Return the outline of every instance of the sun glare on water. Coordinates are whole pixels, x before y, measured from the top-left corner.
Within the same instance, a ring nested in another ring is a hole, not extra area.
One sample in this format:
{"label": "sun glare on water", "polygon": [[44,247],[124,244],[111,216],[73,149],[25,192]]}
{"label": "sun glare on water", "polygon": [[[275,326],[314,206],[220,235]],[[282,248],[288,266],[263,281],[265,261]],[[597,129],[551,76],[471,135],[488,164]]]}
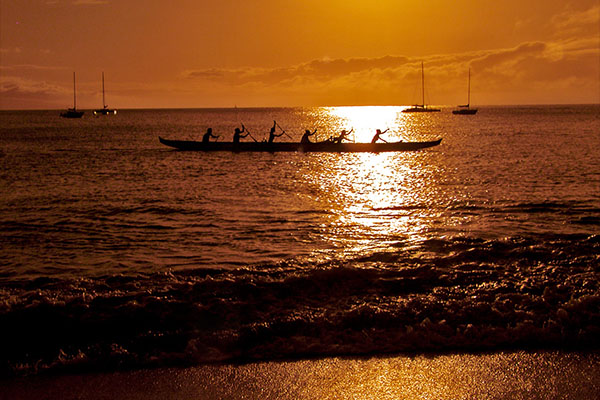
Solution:
{"label": "sun glare on water", "polygon": [[401,114],[402,107],[390,106],[365,106],[361,107],[334,107],[326,108],[327,112],[333,117],[338,119],[341,129],[349,130],[353,129],[353,137],[356,142],[370,142],[378,128],[382,131],[389,129],[383,137],[390,141],[395,141],[403,139],[397,134],[403,130],[400,124],[402,123]]}
{"label": "sun glare on water", "polygon": [[[425,179],[427,167],[416,152],[401,153],[348,153],[321,155],[311,171],[311,180],[318,185],[321,200],[329,204],[332,215],[338,215],[337,221],[331,223],[325,234],[336,247],[353,253],[393,248],[394,244],[389,238],[409,237],[413,240],[419,240],[427,229],[427,209],[421,206],[429,201],[431,178]],[[354,130],[349,139],[357,142],[370,142],[377,130],[388,131],[381,137],[388,141],[409,140],[415,118],[402,113],[402,107],[375,106],[371,107],[334,107],[322,108],[313,116],[320,128],[328,125],[330,130],[321,134],[335,136],[342,130]],[[414,131],[414,137],[420,134]]]}

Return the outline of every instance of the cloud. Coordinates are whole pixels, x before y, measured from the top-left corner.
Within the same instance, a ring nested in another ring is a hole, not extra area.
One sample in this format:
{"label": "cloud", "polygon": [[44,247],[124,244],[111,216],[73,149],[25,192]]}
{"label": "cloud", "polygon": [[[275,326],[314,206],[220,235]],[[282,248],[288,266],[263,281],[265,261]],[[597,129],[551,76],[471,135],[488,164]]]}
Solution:
{"label": "cloud", "polygon": [[74,0],[73,3],[73,5],[102,5],[107,4],[110,2],[107,0]]}
{"label": "cloud", "polygon": [[600,5],[595,4],[585,9],[569,9],[546,22],[553,33],[544,39],[519,43],[513,47],[448,54],[439,54],[421,58],[390,55],[384,57],[364,58],[315,59],[304,63],[273,68],[216,68],[185,71],[183,75],[195,90],[229,91],[255,98],[262,94],[309,97],[304,93],[313,93],[313,98],[326,98],[337,103],[351,102],[372,99],[385,104],[410,103],[416,100],[413,89],[420,79],[420,62],[426,62],[427,89],[438,103],[455,103],[464,90],[467,70],[471,68],[474,79],[473,92],[480,102],[495,103],[571,101],[600,102]]}
{"label": "cloud", "polygon": [[409,62],[407,57],[386,56],[377,58],[320,59],[297,65],[272,69],[262,68],[210,69],[184,71],[184,77],[190,79],[219,79],[226,83],[241,84],[252,82],[272,85],[300,79],[321,81],[356,73],[399,66]]}
{"label": "cloud", "polygon": [[470,62],[473,68],[482,70],[487,69],[505,68],[508,66],[512,66],[524,57],[529,57],[533,55],[539,55],[543,53],[546,48],[546,44],[542,42],[533,42],[531,43],[524,43],[515,48],[509,49],[501,49],[499,50],[486,52],[483,56],[479,57],[475,56]]}
{"label": "cloud", "polygon": [[19,47],[14,47],[12,48],[0,48],[0,54],[20,54],[22,53],[22,49]]}
{"label": "cloud", "polygon": [[310,104],[409,104],[416,101],[415,89],[420,79],[420,67],[422,60],[426,65],[427,91],[433,95],[430,102],[438,104],[453,104],[460,101],[464,94],[467,70],[471,68],[474,80],[473,93],[480,103],[500,104],[526,102],[553,102],[552,98],[569,102],[569,93],[577,93],[572,102],[599,102],[600,48],[600,38],[591,36],[550,41],[525,42],[511,48],[495,49],[454,54],[442,54],[421,58],[398,56],[389,56],[372,58],[322,59],[312,60],[305,63],[275,68],[249,68],[188,70],[183,75],[196,91],[227,91],[254,99],[264,96],[310,99]]}
{"label": "cloud", "polygon": [[555,16],[551,21],[561,34],[567,34],[572,35],[586,30],[590,27],[595,27],[597,31],[600,23],[600,5],[595,5],[587,10],[581,11],[573,11],[565,12]]}
{"label": "cloud", "polygon": [[313,60],[302,64],[272,69],[261,68],[211,69],[185,71],[184,77],[198,82],[205,81],[215,84],[232,85],[258,84],[269,85],[320,83],[334,82],[341,80],[361,86],[363,81],[375,82],[388,81],[401,84],[404,79],[414,80],[420,77],[420,66],[422,61],[426,63],[429,76],[444,76],[454,74],[457,70],[470,67],[480,71],[504,71],[507,75],[523,59],[529,57],[541,57],[548,48],[547,44],[541,42],[523,43],[515,48],[475,52],[460,54],[438,55],[422,58],[412,58],[400,56],[389,56],[374,58],[325,59]]}
{"label": "cloud", "polygon": [[[103,5],[108,4],[111,2],[108,0],[73,0],[69,2],[71,3],[71,4],[76,6],[95,5]],[[61,4],[64,1],[56,0],[48,0],[44,3],[47,5],[52,6]]]}
{"label": "cloud", "polygon": [[0,71],[9,72],[14,72],[19,71],[17,72],[30,71],[55,71],[66,70],[66,67],[48,66],[37,65],[31,64],[17,64],[13,65],[6,65],[4,66],[0,65]]}
{"label": "cloud", "polygon": [[63,87],[42,81],[39,81],[12,76],[3,76],[0,79],[0,106],[10,108],[54,108],[62,104],[69,104],[63,100],[70,98],[68,91]]}

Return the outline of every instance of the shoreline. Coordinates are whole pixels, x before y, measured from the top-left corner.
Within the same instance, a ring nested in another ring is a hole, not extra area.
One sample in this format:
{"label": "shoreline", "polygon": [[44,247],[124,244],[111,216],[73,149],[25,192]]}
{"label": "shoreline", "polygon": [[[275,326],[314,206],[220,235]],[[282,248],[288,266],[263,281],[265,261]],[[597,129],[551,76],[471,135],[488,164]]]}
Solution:
{"label": "shoreline", "polygon": [[506,351],[480,354],[460,353],[437,355],[385,355],[370,357],[335,357],[289,361],[275,361],[231,364],[200,365],[195,367],[146,369],[117,372],[77,374],[56,376],[35,376],[1,381],[0,399],[147,399],[341,399],[367,398],[390,399],[453,399],[476,398],[513,399],[552,399],[556,398],[589,399],[600,393],[600,351],[555,351]]}

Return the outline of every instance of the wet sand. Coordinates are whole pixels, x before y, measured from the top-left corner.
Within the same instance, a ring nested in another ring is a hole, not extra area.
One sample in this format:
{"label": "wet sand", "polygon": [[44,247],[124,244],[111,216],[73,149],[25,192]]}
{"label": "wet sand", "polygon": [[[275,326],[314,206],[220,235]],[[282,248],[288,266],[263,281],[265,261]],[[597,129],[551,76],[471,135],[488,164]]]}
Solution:
{"label": "wet sand", "polygon": [[186,368],[166,368],[110,373],[73,375],[55,377],[32,377],[0,382],[0,399],[268,399],[517,399],[600,399],[600,352],[531,352],[519,351],[486,354],[457,354],[426,356],[410,356],[400,355],[365,358],[332,358],[309,360],[216,365],[208,365]]}

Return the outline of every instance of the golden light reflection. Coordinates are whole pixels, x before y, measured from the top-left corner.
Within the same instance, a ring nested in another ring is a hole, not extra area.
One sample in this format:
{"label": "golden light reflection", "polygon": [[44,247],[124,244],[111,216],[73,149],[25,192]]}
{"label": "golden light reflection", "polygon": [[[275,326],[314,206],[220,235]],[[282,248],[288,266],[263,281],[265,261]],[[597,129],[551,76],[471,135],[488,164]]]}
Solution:
{"label": "golden light reflection", "polygon": [[[311,165],[305,177],[316,190],[320,207],[327,208],[331,216],[322,226],[322,238],[334,248],[337,255],[365,254],[398,250],[398,246],[409,247],[425,239],[427,234],[440,216],[435,214],[439,208],[430,206],[439,201],[438,173],[440,165],[434,152],[419,151],[415,152],[373,153],[348,153],[311,155]],[[358,142],[370,142],[377,129],[390,129],[383,137],[389,141],[405,140],[409,141],[428,140],[438,121],[427,115],[412,115],[401,112],[403,107],[326,107],[312,110],[305,115],[318,127],[321,135],[317,140],[324,140],[328,136],[337,136],[342,129],[355,129],[350,138]]]}
{"label": "golden light reflection", "polygon": [[339,129],[354,130],[352,138],[357,142],[370,142],[375,133],[376,129],[384,130],[389,129],[385,136],[386,140],[395,141],[403,139],[397,133],[404,130],[399,126],[401,121],[401,111],[403,107],[387,106],[368,106],[366,107],[332,107],[324,109],[337,121]]}

